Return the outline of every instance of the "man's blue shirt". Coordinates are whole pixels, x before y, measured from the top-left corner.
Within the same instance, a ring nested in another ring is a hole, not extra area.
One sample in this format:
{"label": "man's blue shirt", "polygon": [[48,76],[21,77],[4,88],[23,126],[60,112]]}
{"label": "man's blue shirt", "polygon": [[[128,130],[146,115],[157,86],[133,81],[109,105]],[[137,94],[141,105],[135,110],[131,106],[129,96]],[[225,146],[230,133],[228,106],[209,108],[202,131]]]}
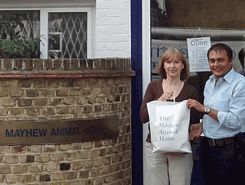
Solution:
{"label": "man's blue shirt", "polygon": [[219,139],[228,137],[232,137],[236,134],[242,131],[242,124],[245,124],[245,78],[240,74],[231,69],[224,77],[220,77],[219,81],[217,85],[215,85],[216,79],[214,75],[211,75],[209,79],[206,83],[204,91],[204,105],[209,107],[218,111],[218,122],[207,115],[204,115],[203,120],[203,132],[205,136],[210,138]]}

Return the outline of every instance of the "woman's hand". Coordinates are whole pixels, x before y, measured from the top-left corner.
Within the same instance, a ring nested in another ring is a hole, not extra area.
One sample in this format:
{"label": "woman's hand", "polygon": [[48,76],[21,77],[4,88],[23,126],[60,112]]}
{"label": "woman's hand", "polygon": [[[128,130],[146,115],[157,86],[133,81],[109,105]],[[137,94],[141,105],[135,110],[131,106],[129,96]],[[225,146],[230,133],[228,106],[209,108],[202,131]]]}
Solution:
{"label": "woman's hand", "polygon": [[190,129],[189,140],[193,140],[197,138],[202,134],[203,130],[203,123],[200,123],[196,124],[192,124],[190,127]]}
{"label": "woman's hand", "polygon": [[201,112],[205,112],[205,106],[200,103],[196,100],[192,99],[188,99],[187,104],[188,109],[194,108],[198,111]]}
{"label": "woman's hand", "polygon": [[158,100],[159,101],[164,101],[171,98],[172,97],[174,92],[164,92]]}

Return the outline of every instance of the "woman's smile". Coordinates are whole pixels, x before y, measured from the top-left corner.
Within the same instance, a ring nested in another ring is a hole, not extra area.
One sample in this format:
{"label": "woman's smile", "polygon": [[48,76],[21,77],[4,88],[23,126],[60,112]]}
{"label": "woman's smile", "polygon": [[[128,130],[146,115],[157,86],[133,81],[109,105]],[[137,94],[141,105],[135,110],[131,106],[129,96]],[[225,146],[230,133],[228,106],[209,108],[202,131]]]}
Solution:
{"label": "woman's smile", "polygon": [[181,58],[176,54],[174,54],[173,57],[169,58],[168,60],[164,62],[164,68],[168,77],[175,77],[180,76],[181,72],[184,67],[184,63],[183,65]]}

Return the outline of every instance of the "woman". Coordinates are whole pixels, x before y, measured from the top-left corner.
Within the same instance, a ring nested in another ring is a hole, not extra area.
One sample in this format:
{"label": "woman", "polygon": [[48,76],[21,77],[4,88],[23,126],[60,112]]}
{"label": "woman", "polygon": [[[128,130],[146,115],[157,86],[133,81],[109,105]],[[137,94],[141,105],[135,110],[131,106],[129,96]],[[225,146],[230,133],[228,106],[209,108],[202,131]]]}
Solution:
{"label": "woman", "polygon": [[[175,101],[178,102],[189,99],[189,98],[198,100],[198,95],[196,89],[190,85],[184,82],[187,78],[189,74],[187,63],[183,55],[179,50],[175,49],[169,49],[163,54],[159,63],[158,73],[163,79],[152,81],[148,86],[141,106],[140,113],[140,118],[143,124],[149,121],[149,118],[146,103],[155,100],[163,101],[166,100],[173,100],[175,94]],[[145,153],[147,173],[146,174],[146,180],[152,185],[190,185],[191,176],[193,164],[192,154],[188,153],[166,153],[160,154],[156,153],[152,153],[152,146],[151,142],[150,131],[146,140],[146,146]],[[195,109],[191,110],[190,124],[199,122],[200,117],[198,112]]]}

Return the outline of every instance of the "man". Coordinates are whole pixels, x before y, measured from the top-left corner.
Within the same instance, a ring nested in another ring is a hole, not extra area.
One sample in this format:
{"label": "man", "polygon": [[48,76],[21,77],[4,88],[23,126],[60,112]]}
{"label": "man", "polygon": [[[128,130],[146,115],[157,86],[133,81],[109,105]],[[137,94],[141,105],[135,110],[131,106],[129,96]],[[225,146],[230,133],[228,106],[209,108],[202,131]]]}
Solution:
{"label": "man", "polygon": [[[239,158],[241,162],[242,168],[244,168],[245,164],[245,122],[242,126],[242,132],[236,135],[237,141],[239,155]],[[239,53],[238,54],[238,55],[240,62],[242,70],[238,71],[239,73],[245,77],[244,64],[245,52],[245,48],[244,48],[242,49],[241,49]],[[243,173],[245,172],[244,170]]]}
{"label": "man", "polygon": [[235,141],[235,136],[241,132],[241,125],[245,120],[245,78],[241,75],[232,69],[232,51],[230,47],[221,43],[219,43],[214,45],[209,49],[207,54],[209,62],[209,64],[212,74],[207,82],[206,82],[204,90],[204,105],[195,100],[189,99],[187,103],[188,108],[194,108],[200,112],[204,113],[203,122],[191,126],[190,131],[190,139],[192,140],[200,136],[202,132],[205,136],[201,145],[202,152],[201,153],[201,161],[204,181],[206,185],[219,184],[226,185],[242,183],[238,177],[242,178],[238,175],[240,169],[238,167],[239,162],[237,153],[237,149]]}

